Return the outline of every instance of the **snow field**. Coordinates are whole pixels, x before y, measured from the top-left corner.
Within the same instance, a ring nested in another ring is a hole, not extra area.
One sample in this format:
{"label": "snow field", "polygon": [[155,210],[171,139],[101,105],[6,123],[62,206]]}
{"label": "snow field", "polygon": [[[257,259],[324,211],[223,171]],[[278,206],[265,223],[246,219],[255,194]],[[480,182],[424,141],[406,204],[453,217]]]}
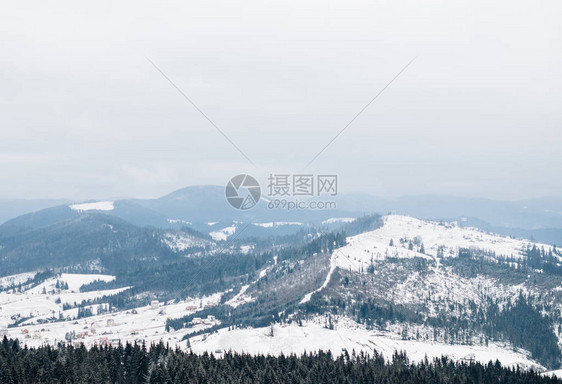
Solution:
{"label": "snow field", "polygon": [[388,360],[395,351],[406,351],[411,361],[420,362],[427,356],[429,360],[445,355],[456,361],[463,360],[473,360],[485,363],[498,359],[504,365],[539,369],[544,371],[543,367],[533,362],[525,351],[513,351],[503,345],[489,343],[488,347],[482,346],[454,345],[424,341],[408,340],[402,340],[397,334],[384,331],[377,331],[367,330],[350,320],[346,322],[335,322],[333,330],[325,328],[325,318],[304,322],[302,326],[295,324],[274,324],[272,337],[272,327],[239,329],[229,330],[225,328],[213,334],[193,337],[190,340],[192,350],[196,353],[223,351],[233,351],[254,354],[269,354],[273,355],[310,352],[321,350],[329,350],[337,357],[346,349],[349,353],[362,351],[372,354],[374,348]]}
{"label": "snow field", "polygon": [[186,343],[181,340],[184,334],[204,329],[220,323],[216,320],[203,320],[188,330],[182,329],[177,331],[165,332],[166,319],[178,318],[218,304],[223,293],[218,293],[207,297],[199,298],[191,298],[175,303],[158,303],[130,310],[91,316],[80,319],[40,324],[28,324],[8,329],[8,337],[18,338],[29,346],[37,346],[46,344],[55,345],[59,342],[64,342],[66,333],[74,333],[75,337],[72,342],[83,343],[87,346],[106,344],[116,344],[119,340],[123,343],[136,341],[149,343],[162,341],[170,343],[172,347],[179,346],[185,349]]}
{"label": "snow field", "polygon": [[227,240],[228,237],[234,234],[236,230],[236,226],[232,224],[232,226],[227,227],[217,231],[210,232],[209,234],[213,240],[218,241],[223,241]]}
{"label": "snow field", "polygon": [[[380,260],[386,258],[410,258],[417,257],[433,259],[437,258],[439,248],[443,253],[443,257],[454,257],[458,255],[459,248],[473,248],[494,253],[499,256],[521,258],[523,249],[532,243],[528,240],[515,239],[498,235],[489,234],[474,228],[462,228],[453,223],[440,223],[420,220],[415,218],[397,215],[388,215],[383,218],[384,225],[376,230],[360,234],[349,238],[348,244],[337,251],[336,265],[341,268],[354,271],[366,270],[373,260]],[[409,241],[424,243],[424,254],[418,252],[420,245],[415,244],[412,251],[408,249]],[[548,251],[553,247],[546,244],[535,244]],[[389,245],[392,239],[393,245]]]}
{"label": "snow field", "polygon": [[69,206],[71,209],[80,212],[95,210],[104,211],[109,211],[114,210],[114,202],[112,201],[102,201],[100,202],[87,203],[77,204],[73,204]]}

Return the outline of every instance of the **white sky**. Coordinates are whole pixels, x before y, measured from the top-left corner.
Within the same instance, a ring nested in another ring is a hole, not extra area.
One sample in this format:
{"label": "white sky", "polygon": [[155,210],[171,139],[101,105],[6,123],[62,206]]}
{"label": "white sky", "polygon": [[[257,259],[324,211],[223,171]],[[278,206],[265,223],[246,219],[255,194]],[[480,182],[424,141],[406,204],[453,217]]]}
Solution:
{"label": "white sky", "polygon": [[[339,174],[341,192],[359,191],[375,195],[436,193],[509,199],[561,194],[562,184],[562,1],[302,1],[183,1],[171,2],[59,1],[0,1],[0,198],[65,197],[79,199],[130,196],[158,196],[187,185],[224,184],[234,174],[249,172],[264,180],[269,172],[302,173],[307,162],[415,55],[417,59],[305,172]],[[254,168],[144,59],[149,56],[259,167]]]}

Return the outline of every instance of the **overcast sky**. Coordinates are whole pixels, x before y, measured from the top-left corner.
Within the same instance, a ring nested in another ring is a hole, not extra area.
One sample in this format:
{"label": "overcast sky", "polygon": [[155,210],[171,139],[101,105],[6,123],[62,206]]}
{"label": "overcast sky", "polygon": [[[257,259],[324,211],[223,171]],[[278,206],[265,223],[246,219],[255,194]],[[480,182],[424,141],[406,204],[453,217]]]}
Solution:
{"label": "overcast sky", "polygon": [[[214,1],[145,2],[3,1],[0,8],[0,198],[66,197],[76,199],[158,196],[188,185],[209,184],[224,185],[233,174],[250,173],[264,181],[269,172],[339,174],[340,190],[384,196],[412,194],[444,194],[510,199],[562,194],[562,1],[548,1],[370,1],[286,1]],[[416,60],[307,169],[305,165],[415,56]],[[254,167],[158,73],[145,57],[150,58],[258,167]]]}

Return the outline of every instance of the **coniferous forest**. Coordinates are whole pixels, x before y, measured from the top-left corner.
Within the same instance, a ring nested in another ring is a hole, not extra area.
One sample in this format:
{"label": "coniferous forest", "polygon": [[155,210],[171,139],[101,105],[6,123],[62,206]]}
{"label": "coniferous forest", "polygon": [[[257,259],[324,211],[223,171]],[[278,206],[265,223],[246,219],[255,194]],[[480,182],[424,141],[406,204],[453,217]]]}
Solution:
{"label": "coniferous forest", "polygon": [[312,354],[281,356],[248,355],[227,352],[220,358],[207,354],[199,355],[169,348],[162,343],[150,346],[134,344],[101,347],[97,346],[87,349],[82,345],[77,347],[62,345],[56,347],[46,346],[35,349],[21,346],[18,340],[4,338],[0,347],[0,384],[21,383],[244,383],[410,383],[561,383],[554,378],[542,376],[535,372],[502,367],[499,362],[485,364],[475,363],[456,363],[444,358],[412,364],[404,353],[395,353],[391,360],[386,360],[375,351],[372,356],[345,352],[336,358],[330,352],[320,352]]}

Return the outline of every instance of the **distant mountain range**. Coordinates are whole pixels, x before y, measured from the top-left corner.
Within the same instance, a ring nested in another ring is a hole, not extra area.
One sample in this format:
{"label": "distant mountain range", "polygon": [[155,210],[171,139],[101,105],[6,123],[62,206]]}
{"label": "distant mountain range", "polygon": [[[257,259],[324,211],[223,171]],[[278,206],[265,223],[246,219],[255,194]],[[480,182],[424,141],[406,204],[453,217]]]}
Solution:
{"label": "distant mountain range", "polygon": [[0,199],[0,223],[4,223],[6,221],[21,215],[64,204],[70,204],[72,200],[64,199]]}
{"label": "distant mountain range", "polygon": [[[335,218],[356,217],[373,213],[385,214],[390,212],[407,215],[423,219],[457,221],[464,226],[471,226],[501,234],[529,238],[548,243],[562,244],[562,198],[547,198],[513,201],[505,201],[444,196],[408,196],[393,198],[379,198],[364,194],[346,194],[335,197],[338,209],[328,210],[297,210],[269,209],[265,200],[252,209],[243,211],[232,208],[225,199],[224,186],[192,186],[175,191],[163,197],[152,199],[125,199],[112,202],[112,209],[102,212],[108,215],[114,216],[140,227],[149,226],[157,228],[179,228],[187,224],[206,233],[207,223],[264,223],[287,222],[308,225],[321,226],[324,221]],[[67,200],[0,200],[0,219],[5,222],[0,227],[0,236],[43,227],[77,217],[87,212],[92,213],[97,209],[80,210],[70,208],[74,203]]]}
{"label": "distant mountain range", "polygon": [[486,199],[428,195],[424,196],[405,196],[393,198],[379,198],[364,194],[341,195],[339,206],[346,210],[359,211],[374,211],[386,213],[385,211],[394,211],[399,214],[405,214],[421,218],[442,219],[458,218],[463,217],[480,219],[491,225],[500,227],[529,229],[562,228],[562,197],[549,197],[525,200],[507,201]]}

